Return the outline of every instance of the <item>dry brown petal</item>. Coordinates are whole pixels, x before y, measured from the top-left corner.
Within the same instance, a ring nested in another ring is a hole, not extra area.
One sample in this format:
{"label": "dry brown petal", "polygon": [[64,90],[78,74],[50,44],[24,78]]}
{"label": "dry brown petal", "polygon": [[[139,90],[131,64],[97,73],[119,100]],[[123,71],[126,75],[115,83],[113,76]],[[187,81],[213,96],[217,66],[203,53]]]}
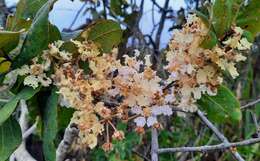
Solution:
{"label": "dry brown petal", "polygon": [[113,149],[113,144],[109,142],[106,142],[108,143],[104,143],[102,146],[102,149],[106,152],[112,151]]}
{"label": "dry brown petal", "polygon": [[167,69],[171,72],[175,72],[179,70],[181,65],[177,62],[171,62],[168,67]]}
{"label": "dry brown petal", "polygon": [[112,136],[113,139],[119,140],[123,140],[125,137],[124,136],[124,132],[122,131],[117,131],[119,130],[115,131],[113,135]]}
{"label": "dry brown petal", "polygon": [[146,132],[145,131],[143,127],[136,127],[135,130],[135,132],[139,133],[138,134],[142,135]]}
{"label": "dry brown petal", "polygon": [[31,74],[34,75],[39,75],[43,73],[43,66],[40,64],[35,64],[30,66],[31,70]]}
{"label": "dry brown petal", "polygon": [[156,123],[152,126],[157,129],[162,129],[162,125],[160,123]]}
{"label": "dry brown petal", "polygon": [[144,73],[144,78],[150,80],[153,78],[154,78],[154,71],[150,68],[145,68]]}
{"label": "dry brown petal", "polygon": [[145,107],[144,109],[143,107],[143,112],[145,117],[147,117],[151,116],[151,108],[147,107]]}

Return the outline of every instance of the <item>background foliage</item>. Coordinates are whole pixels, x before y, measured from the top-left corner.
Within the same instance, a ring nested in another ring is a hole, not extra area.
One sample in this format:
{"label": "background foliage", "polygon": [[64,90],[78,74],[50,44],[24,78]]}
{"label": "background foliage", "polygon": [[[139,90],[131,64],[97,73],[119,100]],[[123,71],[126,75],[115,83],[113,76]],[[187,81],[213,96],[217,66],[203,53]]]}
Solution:
{"label": "background foliage", "polygon": [[[260,30],[260,0],[251,0],[245,6],[243,0],[216,0],[213,6],[203,0],[185,0],[186,7],[176,11],[169,7],[169,0],[165,0],[164,6],[160,6],[155,0],[151,0],[157,16],[160,16],[160,21],[152,26],[154,31],[149,34],[143,34],[139,25],[143,12],[144,0],[139,2],[132,0],[127,1],[121,0],[103,0],[96,3],[86,0],[88,7],[84,13],[90,13],[89,21],[77,29],[67,29],[63,31],[59,31],[56,26],[49,22],[49,14],[56,0],[40,0],[38,4],[31,0],[20,0],[14,15],[5,16],[11,11],[6,8],[1,9],[0,14],[6,15],[2,18],[4,30],[0,30],[0,83],[8,71],[18,68],[27,63],[34,57],[41,54],[43,50],[47,48],[49,43],[62,39],[67,40],[71,38],[92,40],[100,46],[104,52],[109,52],[115,46],[119,45],[119,57],[126,55],[132,55],[135,48],[139,49],[143,55],[151,54],[159,74],[164,75],[160,73],[164,60],[164,49],[160,45],[162,30],[168,30],[179,29],[186,21],[184,17],[191,12],[196,12],[212,30],[202,45],[206,48],[211,48],[225,38],[234,23],[247,31],[243,34],[254,43],[248,59],[240,68],[240,77],[234,80],[226,76],[226,83],[219,88],[218,95],[213,97],[205,95],[199,102],[200,108],[207,113],[210,120],[214,122],[231,141],[235,141],[255,137],[258,130],[255,125],[259,121],[260,113],[260,104],[256,104],[254,108],[241,112],[240,103],[244,104],[249,100],[253,100],[260,96],[259,66],[260,38],[256,35]],[[34,89],[25,86],[21,83],[24,78],[19,77],[8,94],[1,91],[0,127],[0,161],[5,161],[19,145],[22,140],[22,134],[18,123],[14,118],[18,116],[19,111],[17,107],[20,100],[27,100],[29,111],[29,121],[32,125],[37,119],[38,123],[36,132],[26,140],[26,148],[38,160],[55,161],[55,150],[62,137],[74,110],[58,107],[58,97],[53,87],[45,89],[40,88]],[[160,133],[159,140],[161,147],[195,146],[218,143],[216,138],[199,119],[193,116],[181,117],[176,115],[163,121],[168,123]],[[102,149],[86,150],[82,152],[73,152],[70,157],[74,157],[80,153],[81,157],[93,160],[100,160],[121,161],[125,160],[134,161],[148,160],[150,153],[150,131],[142,137],[131,131],[131,127],[121,123],[118,128],[126,132],[126,137],[125,141],[115,142],[114,150],[106,154]],[[208,153],[184,153],[164,154],[160,155],[160,160],[211,160],[232,160],[230,154],[223,151],[217,151]],[[255,161],[260,160],[259,144],[240,148],[237,149],[247,161]],[[68,41],[62,48],[73,51],[75,47]],[[172,27],[168,29],[163,28],[165,21],[172,21]],[[87,71],[87,64],[82,64]],[[9,102],[3,102],[6,98]]]}

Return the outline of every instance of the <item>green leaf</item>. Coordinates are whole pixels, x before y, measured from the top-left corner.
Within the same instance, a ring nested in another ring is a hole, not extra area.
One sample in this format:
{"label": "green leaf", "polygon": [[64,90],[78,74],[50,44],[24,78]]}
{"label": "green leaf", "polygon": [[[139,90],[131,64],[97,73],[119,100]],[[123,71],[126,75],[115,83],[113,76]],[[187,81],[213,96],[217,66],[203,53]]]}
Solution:
{"label": "green leaf", "polygon": [[32,20],[30,19],[25,20],[23,19],[16,20],[15,17],[16,16],[10,15],[9,15],[6,21],[7,21],[6,24],[6,30],[15,31],[20,31],[22,29],[28,30],[30,27],[32,23]]}
{"label": "green leaf", "polygon": [[31,20],[35,17],[38,11],[48,0],[20,0],[17,5],[15,15],[13,16],[9,16],[8,19],[7,24],[7,28],[11,30],[12,31],[17,31],[23,28],[28,29],[31,24]]}
{"label": "green leaf", "polygon": [[3,31],[0,31],[0,50],[1,50],[6,53],[7,53],[13,49],[18,45],[20,36],[20,32]]}
{"label": "green leaf", "polygon": [[65,129],[68,125],[69,124],[74,112],[76,111],[72,108],[69,108],[61,107],[59,108],[58,109],[58,126],[59,128],[57,129],[61,130],[65,130]]}
{"label": "green leaf", "polygon": [[55,88],[53,88],[49,97],[47,101],[46,106],[44,110],[44,115],[43,120],[44,124],[43,141],[43,150],[45,158],[46,161],[55,161],[56,155],[56,149],[54,143],[58,129],[57,115],[58,105],[58,99],[59,97],[57,93],[57,89]]}
{"label": "green leaf", "polygon": [[53,25],[54,24],[49,23],[49,31],[48,35],[49,33],[49,38],[48,43],[51,43],[58,40],[61,40],[62,38],[61,34],[57,26]]}
{"label": "green leaf", "polygon": [[7,60],[3,57],[0,57],[0,74],[2,74],[8,72],[10,68],[11,64],[11,62]]}
{"label": "green leaf", "polygon": [[79,66],[82,70],[83,68],[84,74],[90,74],[91,70],[89,66],[89,62],[83,61],[80,60],[79,62]]}
{"label": "green leaf", "polygon": [[40,88],[34,89],[30,87],[25,87],[22,91],[15,96],[7,103],[1,108],[0,109],[0,125],[2,125],[11,115],[16,108],[16,107],[18,103],[21,99],[26,100],[30,99],[33,96],[40,90]]}
{"label": "green leaf", "polygon": [[195,10],[194,13],[202,20],[205,25],[209,27],[210,26],[209,22],[209,18],[208,15],[205,14],[197,10]]}
{"label": "green leaf", "polygon": [[120,42],[122,37],[122,31],[119,24],[111,20],[99,20],[97,21],[86,29],[87,30],[83,32],[81,36],[86,39],[91,40],[97,44],[100,45],[101,49],[103,49],[104,52],[110,52],[112,48],[117,46]]}
{"label": "green leaf", "polygon": [[218,39],[215,32],[212,29],[210,25],[209,18],[208,16],[203,13],[199,11],[195,11],[195,13],[203,22],[210,30],[209,30],[207,35],[204,38],[204,39],[200,45],[202,47],[206,49],[211,49],[218,43]]}
{"label": "green leaf", "polygon": [[53,26],[49,24],[48,18],[49,12],[53,3],[53,1],[48,1],[37,13],[31,27],[30,28],[20,53],[14,60],[14,63],[12,64],[12,68],[16,68],[20,67],[29,61],[36,56],[41,54],[42,50],[46,49],[49,43],[53,41],[53,33],[55,33],[54,37],[57,38],[57,31],[56,29],[52,29]]}
{"label": "green leaf", "polygon": [[231,26],[234,21],[240,7],[240,3],[239,0],[215,0],[215,1],[212,7],[213,10],[211,11],[213,12],[212,19],[212,24],[218,38],[222,38],[222,36],[229,31]]}
{"label": "green leaf", "polygon": [[251,65],[250,61],[247,61],[248,64],[246,74],[241,81],[242,85],[242,98],[245,99],[250,99],[252,95],[251,96],[252,87],[254,83],[255,79],[254,81],[254,70],[252,64]]}
{"label": "green leaf", "polygon": [[139,12],[135,11],[130,14],[126,15],[124,21],[130,29],[132,27],[135,25],[136,25],[137,22],[136,22],[138,18]]}
{"label": "green leaf", "polygon": [[207,35],[206,34],[205,38],[201,44],[201,47],[208,49],[212,49],[218,42],[217,36],[216,35],[213,31],[209,31]]}
{"label": "green leaf", "polygon": [[197,102],[200,108],[201,108],[207,112],[209,118],[214,121],[220,123],[228,120],[235,121],[237,121],[236,122],[241,120],[242,116],[240,109],[240,104],[231,91],[226,87],[222,85],[219,88],[216,96],[203,95],[201,99]]}
{"label": "green leaf", "polygon": [[252,33],[246,30],[245,31],[244,29],[243,34],[242,36],[246,38],[249,42],[253,43],[254,39],[254,37]]}
{"label": "green leaf", "polygon": [[248,5],[241,9],[241,10],[238,16],[236,21],[237,25],[246,30],[251,32],[252,33],[254,37],[260,32],[260,1],[258,0],[251,0]]}
{"label": "green leaf", "polygon": [[22,135],[20,126],[16,120],[11,117],[3,124],[0,127],[0,161],[6,161],[9,157],[16,149],[21,143],[22,141]]}
{"label": "green leaf", "polygon": [[17,9],[15,15],[18,19],[26,19],[30,18],[33,19],[36,15],[39,10],[48,0],[20,0],[18,4],[17,5]]}
{"label": "green leaf", "polygon": [[122,0],[111,0],[110,6],[111,8],[111,12],[112,10],[115,14],[120,15],[122,14],[121,6],[122,4]]}

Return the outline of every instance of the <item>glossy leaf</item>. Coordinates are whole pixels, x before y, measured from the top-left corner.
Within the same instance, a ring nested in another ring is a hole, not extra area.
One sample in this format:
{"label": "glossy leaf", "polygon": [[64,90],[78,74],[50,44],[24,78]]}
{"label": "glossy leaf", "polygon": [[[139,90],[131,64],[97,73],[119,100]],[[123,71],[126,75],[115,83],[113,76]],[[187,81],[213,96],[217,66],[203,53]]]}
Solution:
{"label": "glossy leaf", "polygon": [[82,37],[83,37],[86,39],[91,40],[97,44],[100,45],[101,49],[105,52],[110,52],[112,48],[117,46],[120,42],[122,37],[122,31],[119,24],[111,20],[99,20],[91,25],[87,30],[82,33]]}
{"label": "glossy leaf", "polygon": [[7,22],[7,28],[12,31],[17,31],[23,28],[28,29],[29,29],[30,25],[31,25],[31,21],[36,15],[38,11],[48,0],[20,0],[17,5],[15,15],[13,16],[9,16]]}
{"label": "glossy leaf", "polygon": [[49,36],[48,43],[51,43],[55,41],[60,40],[62,39],[61,34],[58,28],[59,27],[57,27],[54,25],[50,23],[48,24],[49,32],[48,31]]}
{"label": "glossy leaf", "polygon": [[33,96],[40,90],[40,88],[34,89],[30,87],[25,87],[22,91],[15,96],[7,103],[1,108],[0,109],[0,125],[2,125],[11,115],[16,108],[16,107],[18,103],[21,99],[26,100],[30,99]]}
{"label": "glossy leaf", "polygon": [[247,6],[246,6],[240,11],[239,16],[238,16],[236,21],[237,25],[246,30],[251,32],[254,35],[252,36],[256,36],[256,34],[260,32],[260,1],[258,0],[251,0]]}
{"label": "glossy leaf", "polygon": [[48,1],[37,13],[34,20],[32,25],[28,32],[26,39],[21,50],[21,53],[14,59],[14,63],[12,64],[12,68],[16,68],[20,67],[29,61],[36,56],[41,54],[42,50],[46,49],[50,41],[54,41],[52,36],[54,32],[55,33],[55,37],[57,37],[56,35],[58,34],[56,29],[52,29],[53,26],[49,24],[48,17],[50,9],[52,5],[53,1]]}
{"label": "glossy leaf", "polygon": [[12,118],[10,118],[0,126],[0,161],[4,161],[8,159],[11,154],[15,151],[17,147],[21,144],[22,140],[22,135],[20,126],[16,120],[11,117]]}
{"label": "glossy leaf", "polygon": [[120,15],[122,14],[121,6],[122,4],[122,0],[111,0],[111,5],[110,3],[111,8],[111,12],[112,10],[115,14]]}
{"label": "glossy leaf", "polygon": [[76,111],[72,108],[69,108],[62,107],[58,108],[58,126],[59,128],[57,129],[61,130],[65,130],[65,129],[68,125],[70,122],[71,117],[72,119],[73,113]]}
{"label": "glossy leaf", "polygon": [[43,141],[43,148],[45,159],[47,161],[55,161],[56,155],[56,149],[54,144],[54,140],[56,136],[58,129],[57,115],[58,105],[58,98],[57,89],[55,88],[54,87],[47,101],[44,113],[44,117],[43,120],[44,124]]}
{"label": "glossy leaf", "polygon": [[0,74],[4,73],[9,71],[11,64],[11,62],[2,57],[0,57]]}
{"label": "glossy leaf", "polygon": [[6,26],[6,30],[14,31],[18,31],[22,29],[28,30],[30,27],[32,23],[32,20],[30,19],[26,19],[28,20],[22,19],[17,20],[16,21],[15,16],[11,15],[9,15],[7,19]]}
{"label": "glossy leaf", "polygon": [[235,121],[240,121],[242,116],[240,109],[240,104],[231,91],[226,87],[222,85],[218,88],[218,92],[216,96],[203,95],[201,99],[198,102],[199,107],[203,109],[207,114],[210,119],[216,122],[223,122],[228,120]]}
{"label": "glossy leaf", "polygon": [[18,45],[20,36],[20,32],[3,31],[0,31],[0,50],[1,50],[6,53],[7,53],[13,49]]}
{"label": "glossy leaf", "polygon": [[231,26],[234,21],[240,7],[240,3],[239,0],[215,0],[215,1],[212,7],[213,16],[212,17],[212,24],[218,38],[222,38],[222,35],[223,37],[225,33],[229,31]]}

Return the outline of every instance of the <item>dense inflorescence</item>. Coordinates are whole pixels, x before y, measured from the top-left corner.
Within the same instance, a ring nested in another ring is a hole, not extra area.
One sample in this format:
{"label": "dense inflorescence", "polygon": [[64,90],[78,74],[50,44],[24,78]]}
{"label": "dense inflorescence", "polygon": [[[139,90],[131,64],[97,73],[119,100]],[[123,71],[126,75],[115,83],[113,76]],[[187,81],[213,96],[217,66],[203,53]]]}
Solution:
{"label": "dense inflorescence", "polygon": [[[92,148],[97,145],[97,137],[104,132],[108,134],[109,130],[104,127],[111,126],[113,130],[112,139],[122,140],[124,137],[124,133],[116,129],[116,127],[113,122],[114,119],[118,119],[127,122],[133,119],[137,126],[137,130],[142,132],[145,125],[149,127],[158,124],[156,116],[159,115],[171,115],[172,111],[169,105],[166,104],[172,101],[171,100],[167,100],[169,96],[164,94],[162,88],[162,81],[156,74],[156,72],[151,69],[149,59],[144,63],[138,60],[138,52],[136,52],[136,56],[132,57],[125,56],[125,60],[123,64],[116,60],[117,51],[115,50],[111,53],[101,54],[96,50],[87,47],[83,50],[81,45],[90,43],[83,42],[82,44],[79,42],[75,42],[79,48],[77,49],[81,56],[79,57],[80,61],[87,61],[89,65],[89,68],[86,74],[77,64],[68,62],[55,69],[54,79],[55,85],[59,88],[59,92],[62,98],[61,103],[69,107],[73,107],[77,110],[72,118],[72,122],[77,124],[80,130],[79,136],[80,142]],[[107,141],[103,146],[105,150],[110,147],[110,136],[107,136]],[[81,58],[83,54],[85,58]]]}
{"label": "dense inflorescence", "polygon": [[228,39],[217,44],[211,49],[201,48],[202,44],[209,32],[209,28],[205,25],[201,19],[195,15],[190,15],[188,18],[186,23],[181,30],[175,30],[173,38],[169,44],[169,49],[166,54],[166,58],[169,64],[165,68],[170,74],[167,82],[174,82],[173,90],[174,90],[176,101],[175,103],[178,107],[187,111],[194,111],[198,108],[195,104],[196,100],[200,99],[202,94],[216,95],[218,86],[222,83],[223,80],[222,71],[227,71],[234,79],[239,75],[235,66],[237,62],[246,60],[246,57],[241,54],[241,51],[250,49],[251,43],[248,42],[246,38],[242,38],[243,30],[238,27],[233,27],[232,35]]}
{"label": "dense inflorescence", "polygon": [[[98,139],[102,134],[105,138],[105,142],[102,147],[106,152],[112,149],[111,139],[121,140],[124,139],[124,132],[117,129],[116,124],[119,120],[126,122],[133,121],[136,125],[136,132],[143,133],[145,127],[161,127],[157,117],[161,115],[170,117],[173,113],[172,107],[178,107],[180,110],[193,112],[197,110],[196,100],[200,99],[202,94],[215,95],[218,87],[223,81],[222,71],[227,71],[234,78],[239,75],[235,66],[237,62],[243,61],[247,58],[241,54],[243,50],[248,50],[251,45],[242,35],[244,31],[238,27],[233,27],[231,35],[221,42],[210,49],[206,49],[200,46],[209,32],[209,28],[203,22],[200,18],[195,15],[190,15],[186,23],[181,30],[175,30],[172,39],[166,52],[167,65],[163,68],[169,73],[169,77],[165,80],[157,76],[156,71],[152,69],[152,64],[149,56],[145,56],[144,60],[139,59],[139,52],[135,50],[134,57],[124,56],[124,61],[117,60],[117,48],[113,49],[111,53],[102,53],[96,45],[90,41],[70,41],[77,47],[77,52],[71,53],[61,49],[64,42],[58,41],[49,45],[49,49],[44,51],[40,57],[33,59],[31,65],[26,65],[8,74],[7,78],[18,75],[25,76],[24,84],[36,88],[40,86],[46,87],[52,84],[58,87],[58,92],[60,96],[60,105],[76,109],[70,123],[75,123],[79,129],[79,136],[77,142],[86,147],[93,148],[98,144]],[[81,63],[87,64],[87,67],[82,68]]]}

